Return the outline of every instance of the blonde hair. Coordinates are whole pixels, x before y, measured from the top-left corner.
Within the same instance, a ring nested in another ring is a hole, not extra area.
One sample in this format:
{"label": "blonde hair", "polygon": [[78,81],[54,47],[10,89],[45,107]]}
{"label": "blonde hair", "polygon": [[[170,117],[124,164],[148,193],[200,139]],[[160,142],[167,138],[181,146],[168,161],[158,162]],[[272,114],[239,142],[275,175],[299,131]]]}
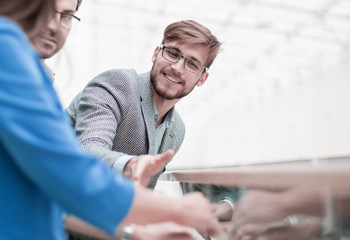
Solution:
{"label": "blonde hair", "polygon": [[171,24],[165,29],[162,43],[176,41],[180,44],[193,43],[203,45],[209,49],[209,55],[207,61],[205,65],[209,68],[218,54],[221,44],[217,39],[211,32],[209,29],[195,21],[191,20],[182,20],[184,21],[175,22]]}

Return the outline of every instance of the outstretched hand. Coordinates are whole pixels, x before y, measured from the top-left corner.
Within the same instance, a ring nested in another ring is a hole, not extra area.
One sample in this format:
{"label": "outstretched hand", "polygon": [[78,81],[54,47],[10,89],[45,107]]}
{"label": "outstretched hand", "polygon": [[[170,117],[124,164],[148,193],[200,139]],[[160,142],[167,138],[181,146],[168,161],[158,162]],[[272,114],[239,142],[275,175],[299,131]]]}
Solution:
{"label": "outstretched hand", "polygon": [[194,192],[184,195],[183,200],[183,204],[181,208],[183,212],[187,213],[188,215],[187,217],[182,219],[179,223],[180,224],[188,225],[194,227],[198,231],[205,236],[214,236],[220,233],[220,226],[214,213],[214,210],[210,203],[208,199],[204,197],[202,193]]}
{"label": "outstretched hand", "polygon": [[123,175],[131,179],[141,186],[147,186],[150,181],[151,177],[160,171],[164,168],[165,164],[171,161],[174,155],[174,150],[168,150],[162,154],[152,155],[142,155],[131,159],[126,165],[123,171]]}
{"label": "outstretched hand", "polygon": [[244,196],[240,199],[236,205],[233,216],[233,221],[234,230],[231,234],[236,237],[232,237],[231,239],[239,239],[245,236],[257,235],[261,233],[270,227],[281,222],[289,215],[284,208],[283,201],[279,198],[283,197],[282,193],[273,193],[264,191],[256,190],[251,190]]}
{"label": "outstretched hand", "polygon": [[319,222],[318,218],[313,217],[309,217],[301,222],[295,225],[290,225],[283,221],[278,223],[271,224],[268,226],[256,225],[254,230],[248,233],[249,235],[242,236],[237,236],[232,233],[233,228],[229,231],[230,239],[231,240],[241,239],[258,240],[262,239],[267,240],[302,240],[319,239],[322,233],[322,228]]}
{"label": "outstretched hand", "polygon": [[219,221],[224,222],[230,221],[233,215],[233,209],[231,205],[228,202],[224,201],[220,201],[222,202],[212,203],[212,207],[213,207],[215,215]]}

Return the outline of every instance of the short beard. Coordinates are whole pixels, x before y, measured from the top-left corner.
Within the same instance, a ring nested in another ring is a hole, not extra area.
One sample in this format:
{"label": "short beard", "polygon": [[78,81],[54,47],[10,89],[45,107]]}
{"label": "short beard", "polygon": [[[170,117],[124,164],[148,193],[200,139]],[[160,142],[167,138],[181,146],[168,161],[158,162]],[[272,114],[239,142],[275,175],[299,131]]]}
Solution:
{"label": "short beard", "polygon": [[171,100],[180,99],[186,96],[194,89],[195,85],[194,85],[190,91],[186,92],[183,90],[176,93],[172,95],[166,92],[166,89],[161,89],[161,88],[156,80],[156,75],[153,70],[154,66],[153,64],[150,74],[150,81],[153,88],[156,94],[162,98],[167,100]]}

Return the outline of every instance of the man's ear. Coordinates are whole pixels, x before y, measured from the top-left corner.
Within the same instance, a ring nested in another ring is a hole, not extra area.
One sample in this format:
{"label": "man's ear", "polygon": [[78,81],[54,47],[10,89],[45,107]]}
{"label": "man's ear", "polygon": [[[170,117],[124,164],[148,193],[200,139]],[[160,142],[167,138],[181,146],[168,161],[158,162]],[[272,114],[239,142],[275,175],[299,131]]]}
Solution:
{"label": "man's ear", "polygon": [[196,86],[198,87],[204,84],[207,79],[209,75],[209,74],[210,73],[206,72],[204,73],[203,73],[201,77],[197,83]]}
{"label": "man's ear", "polygon": [[161,50],[159,46],[157,46],[152,56],[152,62],[154,63],[160,50]]}

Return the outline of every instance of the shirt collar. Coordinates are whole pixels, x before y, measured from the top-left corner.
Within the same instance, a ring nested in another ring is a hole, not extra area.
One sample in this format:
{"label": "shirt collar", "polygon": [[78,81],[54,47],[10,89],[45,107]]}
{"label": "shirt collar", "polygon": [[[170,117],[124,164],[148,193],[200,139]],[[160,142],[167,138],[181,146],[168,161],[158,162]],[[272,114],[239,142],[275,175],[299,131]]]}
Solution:
{"label": "shirt collar", "polygon": [[[166,115],[162,124],[166,124],[165,125],[166,128],[170,126],[174,121],[175,117],[175,107],[172,107],[166,114]],[[155,123],[159,120],[159,116],[155,103],[153,102],[154,113],[155,113],[154,117]]]}

